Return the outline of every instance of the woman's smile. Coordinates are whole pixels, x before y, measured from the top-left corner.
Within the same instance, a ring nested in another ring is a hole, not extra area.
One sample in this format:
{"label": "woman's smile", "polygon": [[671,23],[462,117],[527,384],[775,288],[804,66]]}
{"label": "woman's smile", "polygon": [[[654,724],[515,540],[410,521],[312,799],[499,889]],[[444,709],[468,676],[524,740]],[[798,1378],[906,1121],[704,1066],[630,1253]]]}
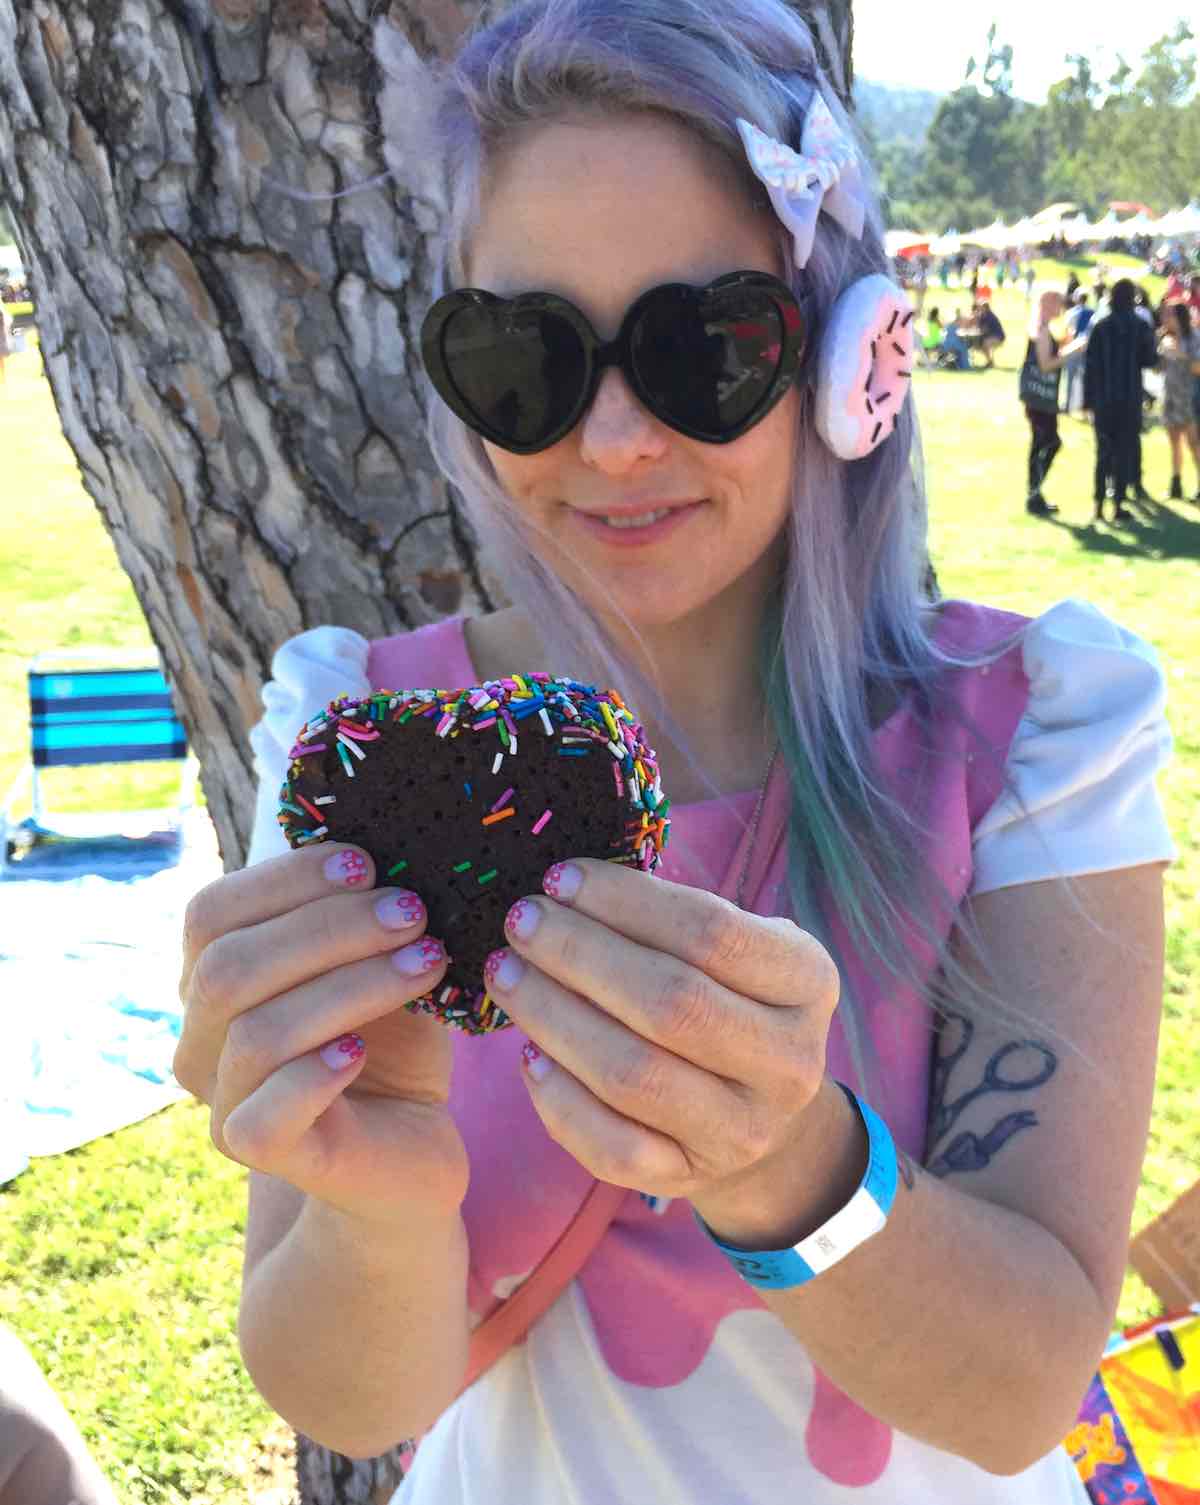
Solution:
{"label": "woman's smile", "polygon": [[640,514],[594,513],[567,506],[571,515],[588,534],[608,546],[635,547],[651,545],[675,534],[706,505],[704,499],[680,505],[649,510]]}

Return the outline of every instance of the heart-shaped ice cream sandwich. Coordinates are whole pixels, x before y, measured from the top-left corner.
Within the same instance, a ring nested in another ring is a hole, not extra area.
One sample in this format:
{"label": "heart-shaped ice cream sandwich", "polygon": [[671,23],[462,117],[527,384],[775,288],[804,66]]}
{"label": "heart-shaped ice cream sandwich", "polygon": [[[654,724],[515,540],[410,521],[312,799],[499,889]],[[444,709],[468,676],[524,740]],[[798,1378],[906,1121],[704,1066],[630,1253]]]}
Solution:
{"label": "heart-shaped ice cream sandwich", "polygon": [[575,857],[600,858],[654,872],[669,836],[669,799],[664,796],[655,755],[619,693],[540,673],[525,673],[460,689],[410,689],[335,700],[300,729],[280,797],[279,821],[292,848],[323,839],[349,843],[364,849],[375,862],[377,884],[409,887],[419,894],[428,911],[427,932],[443,940],[451,959],[439,988],[407,1006],[437,1016],[450,1025],[476,1035],[505,1027],[510,1019],[487,993],[482,971],[489,952],[505,944],[503,920],[515,899],[542,891],[542,876],[553,863]]}

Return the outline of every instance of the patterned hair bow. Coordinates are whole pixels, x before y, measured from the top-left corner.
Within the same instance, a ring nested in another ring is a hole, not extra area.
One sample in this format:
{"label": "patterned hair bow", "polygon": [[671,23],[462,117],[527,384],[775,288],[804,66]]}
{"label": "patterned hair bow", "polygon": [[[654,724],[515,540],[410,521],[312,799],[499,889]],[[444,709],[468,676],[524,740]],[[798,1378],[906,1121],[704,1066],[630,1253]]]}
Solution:
{"label": "patterned hair bow", "polygon": [[798,268],[806,267],[811,255],[817,220],[822,209],[831,215],[852,238],[861,239],[865,222],[865,194],[859,157],[853,144],[840,129],[820,93],[815,91],[806,116],[799,154],[739,117],[736,122],[752,170],[766,187],[778,217],[791,232],[795,243],[795,261]]}

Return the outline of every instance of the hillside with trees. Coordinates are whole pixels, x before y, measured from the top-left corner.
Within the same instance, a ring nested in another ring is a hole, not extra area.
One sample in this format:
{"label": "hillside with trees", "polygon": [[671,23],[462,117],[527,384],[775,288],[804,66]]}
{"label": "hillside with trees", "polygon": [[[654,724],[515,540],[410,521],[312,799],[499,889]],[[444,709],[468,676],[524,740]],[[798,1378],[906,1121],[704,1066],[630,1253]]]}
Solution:
{"label": "hillside with trees", "polygon": [[1194,30],[1181,21],[1134,62],[1123,59],[1104,76],[1084,52],[1064,58],[1062,79],[1051,87],[1043,106],[1021,100],[1012,93],[1013,49],[1001,41],[999,25],[993,24],[984,61],[969,60],[961,87],[941,98],[919,90],[895,90],[860,79],[854,91],[860,120],[879,169],[889,224],[934,230],[963,229],[1002,217],[1011,222],[1060,199],[1075,202],[1091,217],[1101,217],[1113,201],[1142,202],[1161,214],[1200,195],[1200,115]]}

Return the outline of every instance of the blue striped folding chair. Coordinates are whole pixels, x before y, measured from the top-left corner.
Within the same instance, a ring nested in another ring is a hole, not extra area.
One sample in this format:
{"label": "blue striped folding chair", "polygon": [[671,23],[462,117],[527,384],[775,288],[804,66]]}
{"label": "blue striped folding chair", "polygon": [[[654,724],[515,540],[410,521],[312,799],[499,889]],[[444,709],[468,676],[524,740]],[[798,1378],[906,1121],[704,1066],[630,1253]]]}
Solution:
{"label": "blue striped folding chair", "polygon": [[[57,650],[35,656],[28,668],[32,754],[12,787],[0,813],[0,869],[41,842],[113,841],[127,848],[161,847],[180,841],[183,818],[193,805],[199,764],[188,747],[185,727],[175,714],[166,681],[159,667],[131,667],[98,650]],[[177,804],[169,808],[56,814],[47,811],[39,775],[48,768],[178,759],[182,766]],[[16,823],[12,813],[27,784],[31,786],[31,815]]]}

